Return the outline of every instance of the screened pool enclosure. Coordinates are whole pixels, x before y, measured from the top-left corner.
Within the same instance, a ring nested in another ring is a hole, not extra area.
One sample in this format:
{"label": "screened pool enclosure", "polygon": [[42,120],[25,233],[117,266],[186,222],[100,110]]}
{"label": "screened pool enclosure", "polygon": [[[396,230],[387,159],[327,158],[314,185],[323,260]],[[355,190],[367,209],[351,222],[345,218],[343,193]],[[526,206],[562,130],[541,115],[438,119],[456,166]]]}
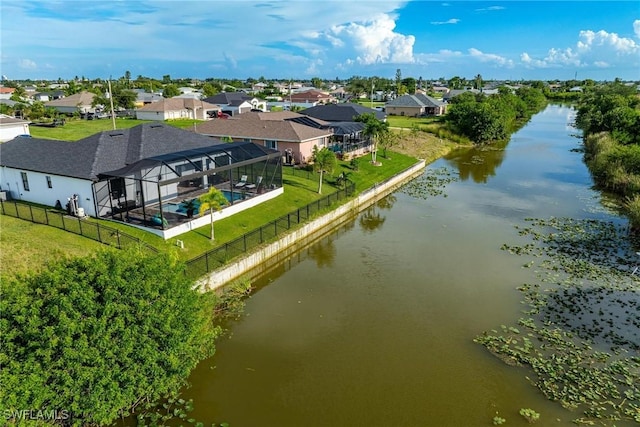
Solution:
{"label": "screened pool enclosure", "polygon": [[225,193],[228,203],[223,210],[235,207],[234,212],[239,212],[238,205],[245,204],[250,207],[270,198],[268,194],[276,195],[282,193],[282,169],[280,152],[251,142],[237,142],[235,143],[219,144],[146,158],[120,169],[100,174],[97,182],[93,184],[94,197],[99,217],[123,221],[138,226],[155,230],[165,230],[191,223],[199,218],[199,197],[213,186]]}

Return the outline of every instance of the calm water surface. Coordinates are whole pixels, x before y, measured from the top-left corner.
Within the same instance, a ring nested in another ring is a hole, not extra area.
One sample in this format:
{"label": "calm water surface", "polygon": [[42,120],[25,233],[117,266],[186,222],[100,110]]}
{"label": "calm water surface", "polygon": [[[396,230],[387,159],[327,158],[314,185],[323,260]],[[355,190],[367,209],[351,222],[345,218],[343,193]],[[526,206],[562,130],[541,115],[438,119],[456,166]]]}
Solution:
{"label": "calm water surface", "polygon": [[193,417],[206,423],[227,421],[233,427],[258,426],[489,426],[497,410],[510,427],[527,425],[517,412],[527,406],[541,412],[540,426],[569,426],[576,415],[545,399],[526,379],[527,369],[506,366],[473,341],[474,336],[504,324],[514,324],[521,315],[520,293],[514,288],[533,278],[533,270],[522,268],[523,259],[499,250],[503,243],[522,244],[513,226],[530,217],[547,218],[551,216],[614,218],[600,207],[599,194],[591,190],[591,178],[576,149],[581,143],[571,125],[574,110],[554,104],[536,116],[503,147],[455,153],[428,166],[432,170],[448,169],[458,180],[445,186],[445,196],[416,197],[401,189],[326,237],[292,256],[256,282],[257,290],[247,302],[246,315],[230,325],[230,336],[219,341],[216,356],[201,363],[190,379],[192,386],[184,394],[195,402]]}

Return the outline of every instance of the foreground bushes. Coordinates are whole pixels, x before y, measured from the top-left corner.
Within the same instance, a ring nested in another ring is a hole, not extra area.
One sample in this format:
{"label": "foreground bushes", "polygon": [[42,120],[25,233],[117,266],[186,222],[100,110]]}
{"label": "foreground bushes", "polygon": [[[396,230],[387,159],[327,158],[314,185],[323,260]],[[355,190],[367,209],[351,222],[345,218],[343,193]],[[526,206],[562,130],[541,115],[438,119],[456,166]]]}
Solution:
{"label": "foreground bushes", "polygon": [[43,272],[4,283],[0,302],[1,384],[0,406],[8,413],[27,410],[41,411],[45,414],[64,414],[64,423],[106,425],[142,405],[150,404],[183,386],[189,374],[199,361],[213,353],[215,339],[221,330],[212,323],[216,297],[212,294],[201,294],[193,289],[193,283],[186,278],[181,267],[167,254],[148,256],[134,250],[126,251],[104,250],[92,257],[67,259],[56,262]]}

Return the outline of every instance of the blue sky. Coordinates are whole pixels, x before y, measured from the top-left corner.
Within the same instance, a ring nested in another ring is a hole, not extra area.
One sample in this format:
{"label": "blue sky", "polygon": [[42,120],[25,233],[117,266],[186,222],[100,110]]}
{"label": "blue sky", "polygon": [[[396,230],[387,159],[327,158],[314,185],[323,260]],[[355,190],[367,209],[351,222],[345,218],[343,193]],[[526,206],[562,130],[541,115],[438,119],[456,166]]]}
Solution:
{"label": "blue sky", "polygon": [[398,68],[403,76],[427,79],[462,77],[471,78],[480,73],[484,79],[552,79],[640,80],[640,1],[477,1],[319,0],[291,0],[161,1],[113,0],[91,1],[75,0],[47,1],[1,0],[0,5],[1,74],[11,79],[104,78],[123,76],[129,70],[134,78],[140,75],[151,77],[235,78],[302,79],[316,77],[329,79],[356,76],[380,76],[394,79]]}

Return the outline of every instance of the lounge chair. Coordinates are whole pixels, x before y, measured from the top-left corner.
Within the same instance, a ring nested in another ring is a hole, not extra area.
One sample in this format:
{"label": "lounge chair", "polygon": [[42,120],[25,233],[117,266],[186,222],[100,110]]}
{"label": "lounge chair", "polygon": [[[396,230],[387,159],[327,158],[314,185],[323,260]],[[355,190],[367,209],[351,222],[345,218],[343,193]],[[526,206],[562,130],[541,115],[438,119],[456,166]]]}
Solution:
{"label": "lounge chair", "polygon": [[235,184],[236,189],[237,188],[244,187],[247,183],[248,176],[246,175],[242,175],[240,181]]}
{"label": "lounge chair", "polygon": [[248,184],[244,187],[248,189],[253,189],[259,186],[260,186],[261,183],[263,178],[262,176],[258,176],[255,183]]}

